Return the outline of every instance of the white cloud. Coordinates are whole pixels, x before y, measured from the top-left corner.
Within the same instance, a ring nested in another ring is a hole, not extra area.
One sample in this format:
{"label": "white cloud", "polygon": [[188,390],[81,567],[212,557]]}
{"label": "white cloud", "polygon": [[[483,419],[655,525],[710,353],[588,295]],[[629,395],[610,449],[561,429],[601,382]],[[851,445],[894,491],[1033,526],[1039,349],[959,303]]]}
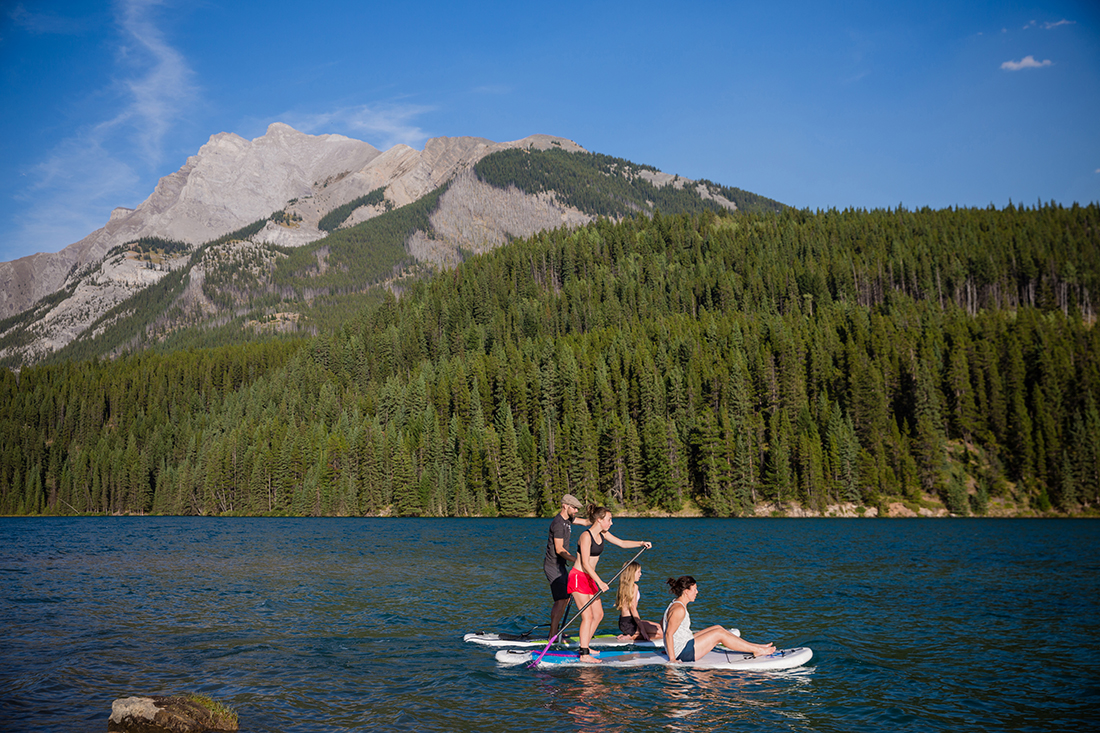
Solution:
{"label": "white cloud", "polygon": [[1005,70],[1014,71],[1030,68],[1040,68],[1052,65],[1052,61],[1048,59],[1041,61],[1037,61],[1033,56],[1029,55],[1018,61],[1007,61],[1003,63],[1000,68]]}
{"label": "white cloud", "polygon": [[123,82],[130,95],[130,101],[113,120],[105,123],[106,128],[129,124],[137,134],[148,163],[155,164],[160,162],[162,141],[182,111],[197,93],[192,83],[193,73],[182,55],[167,43],[150,10],[150,6],[158,4],[153,0],[130,0],[121,7],[121,23],[130,44],[121,46],[118,53],[125,62],[133,58],[132,68],[138,72]]}
{"label": "white cloud", "polygon": [[1034,20],[1031,21],[1021,29],[1026,30],[1033,28],[1041,28],[1046,30],[1050,30],[1060,26],[1076,24],[1076,21],[1070,21],[1066,19],[1054,22],[1049,21],[1041,23],[1041,24]]}
{"label": "white cloud", "polygon": [[[125,0],[116,6],[116,21],[121,32],[115,48],[116,64],[113,81],[103,88],[89,90],[92,95],[108,100],[102,119],[90,121],[61,140],[42,160],[26,169],[27,184],[17,198],[28,207],[16,217],[16,231],[12,239],[24,251],[56,251],[80,239],[105,224],[114,206],[135,204],[148,193],[144,176],[162,161],[165,138],[197,95],[187,60],[167,41],[155,15],[156,0]],[[70,27],[59,20],[36,20],[20,8],[22,23],[39,32],[63,33]]]}
{"label": "white cloud", "polygon": [[363,105],[355,107],[343,108],[328,112],[305,115],[290,113],[283,115],[280,120],[303,132],[314,134],[340,132],[365,141],[383,150],[400,143],[418,148],[430,136],[413,122],[417,116],[434,110],[430,106],[388,103],[376,105]]}
{"label": "white cloud", "polygon": [[56,147],[49,157],[37,165],[28,173],[35,180],[17,198],[30,206],[15,217],[18,232],[10,243],[11,251],[4,259],[41,251],[56,251],[79,240],[106,224],[112,209],[128,200],[141,179],[131,166],[87,138],[73,138]]}
{"label": "white cloud", "polygon": [[[116,21],[122,33],[114,50],[120,73],[114,88],[99,90],[97,94],[115,97],[114,115],[95,124],[58,145],[79,155],[80,146],[68,145],[76,138],[82,138],[91,149],[102,145],[114,134],[127,141],[137,139],[144,162],[154,165],[160,162],[162,141],[182,111],[194,98],[193,74],[184,57],[166,41],[153,12],[160,0],[123,0],[116,7]],[[18,5],[7,14],[19,26],[34,34],[73,35],[88,32],[88,22],[51,13],[31,13],[22,5]],[[56,149],[51,156],[59,155]]]}

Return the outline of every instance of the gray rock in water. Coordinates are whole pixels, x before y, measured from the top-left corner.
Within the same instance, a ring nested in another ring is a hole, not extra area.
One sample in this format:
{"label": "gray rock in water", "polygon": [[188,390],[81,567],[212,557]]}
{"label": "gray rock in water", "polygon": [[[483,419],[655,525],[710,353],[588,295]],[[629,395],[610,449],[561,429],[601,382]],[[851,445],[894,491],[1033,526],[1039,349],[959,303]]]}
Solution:
{"label": "gray rock in water", "polygon": [[235,714],[216,712],[192,698],[180,696],[154,696],[150,697],[129,697],[114,701],[108,725],[108,732],[129,733],[205,733],[209,731],[238,731],[238,723]]}

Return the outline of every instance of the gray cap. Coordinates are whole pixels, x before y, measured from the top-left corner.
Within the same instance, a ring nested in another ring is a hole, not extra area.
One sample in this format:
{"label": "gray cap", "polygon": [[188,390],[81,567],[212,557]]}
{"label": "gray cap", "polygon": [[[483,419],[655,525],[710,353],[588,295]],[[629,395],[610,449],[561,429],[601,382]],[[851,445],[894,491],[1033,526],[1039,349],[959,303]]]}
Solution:
{"label": "gray cap", "polygon": [[565,494],[562,499],[562,504],[570,506],[578,509],[582,509],[582,504],[576,497],[571,494]]}

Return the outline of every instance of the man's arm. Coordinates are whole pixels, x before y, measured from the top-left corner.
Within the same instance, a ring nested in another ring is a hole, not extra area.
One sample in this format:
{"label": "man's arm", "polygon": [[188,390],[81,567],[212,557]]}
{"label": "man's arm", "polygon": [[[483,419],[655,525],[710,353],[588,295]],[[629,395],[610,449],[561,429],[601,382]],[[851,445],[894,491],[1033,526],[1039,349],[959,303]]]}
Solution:
{"label": "man's arm", "polygon": [[564,545],[564,539],[559,537],[555,537],[554,544],[557,556],[564,559],[567,563],[574,563],[576,559]]}

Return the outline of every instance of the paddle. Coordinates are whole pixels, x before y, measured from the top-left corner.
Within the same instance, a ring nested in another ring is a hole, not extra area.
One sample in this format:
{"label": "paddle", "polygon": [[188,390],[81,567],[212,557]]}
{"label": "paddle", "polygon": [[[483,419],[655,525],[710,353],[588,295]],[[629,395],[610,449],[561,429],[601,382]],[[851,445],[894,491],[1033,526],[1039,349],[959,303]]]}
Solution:
{"label": "paddle", "polygon": [[[527,631],[519,634],[508,636],[513,636],[518,639],[527,639],[536,629],[552,625],[548,623],[537,624]],[[569,609],[572,602],[571,596],[567,601],[567,605],[562,615],[564,617],[568,616]]]}
{"label": "paddle", "polygon": [[[528,666],[530,669],[536,667],[539,662],[553,644],[569,625],[578,619],[588,607],[601,596],[604,591],[600,590],[566,623],[562,625],[558,632],[549,641],[547,645],[539,654]],[[644,552],[646,548],[643,546],[633,558],[622,566],[620,570],[613,576],[608,584],[608,586],[616,580],[622,572]]]}

